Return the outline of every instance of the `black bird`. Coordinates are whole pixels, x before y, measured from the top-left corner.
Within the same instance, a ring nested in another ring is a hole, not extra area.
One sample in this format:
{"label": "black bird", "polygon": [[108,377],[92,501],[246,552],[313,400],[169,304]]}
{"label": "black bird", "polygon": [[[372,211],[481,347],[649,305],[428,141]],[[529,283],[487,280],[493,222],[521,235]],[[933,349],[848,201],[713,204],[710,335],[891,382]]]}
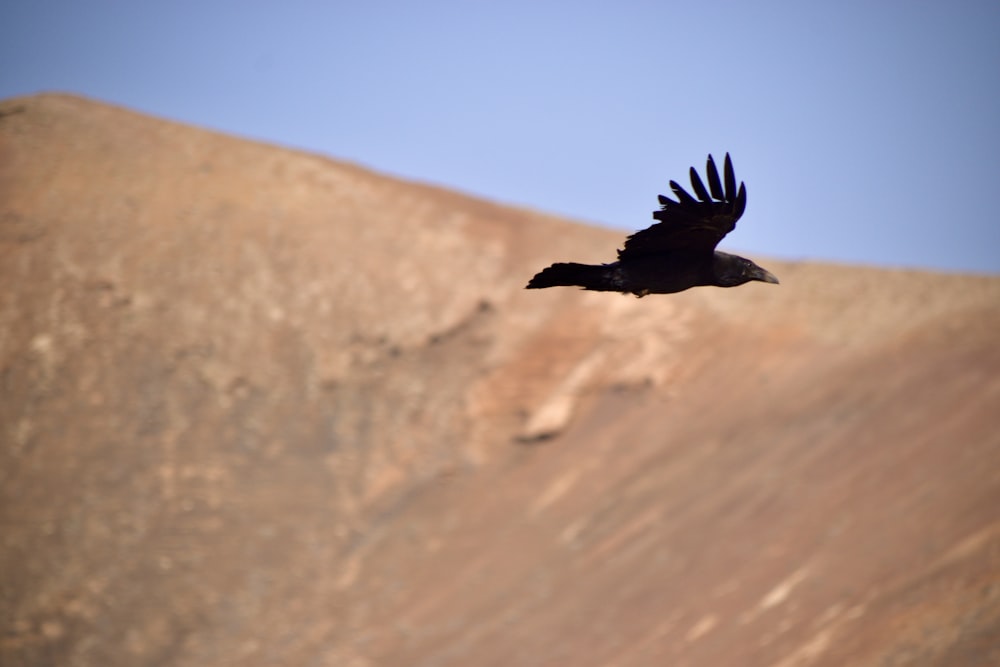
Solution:
{"label": "black bird", "polygon": [[561,286],[579,286],[586,290],[623,292],[637,295],[675,293],[697,286],[734,287],[753,280],[776,284],[780,282],[773,274],[745,258],[715,250],[716,246],[726,234],[734,229],[746,206],[746,190],[743,183],[737,188],[731,159],[727,152],[724,165],[724,181],[720,179],[713,157],[708,155],[706,170],[709,185],[707,189],[694,167],[690,168],[690,178],[697,200],[674,181],[669,182],[677,201],[660,195],[661,210],[652,213],[657,223],[628,237],[615,262],[607,264],[556,263],[535,275],[525,287],[533,289]]}

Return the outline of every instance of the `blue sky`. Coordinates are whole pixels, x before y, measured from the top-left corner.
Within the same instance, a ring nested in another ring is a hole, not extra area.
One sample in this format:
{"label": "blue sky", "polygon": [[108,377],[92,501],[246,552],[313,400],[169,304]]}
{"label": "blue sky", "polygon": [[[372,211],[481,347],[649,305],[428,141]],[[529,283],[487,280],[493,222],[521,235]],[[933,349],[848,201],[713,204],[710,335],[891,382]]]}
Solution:
{"label": "blue sky", "polygon": [[737,176],[748,184],[748,212],[723,247],[759,256],[1000,273],[1000,59],[1000,2],[903,1],[814,3],[788,2],[449,2],[178,1],[145,3],[86,0],[13,0],[0,5],[0,99],[43,91],[72,92],[180,121],[358,162],[374,169],[626,231],[645,227],[670,178],[686,182],[690,164],[703,169],[706,154],[732,152]]}

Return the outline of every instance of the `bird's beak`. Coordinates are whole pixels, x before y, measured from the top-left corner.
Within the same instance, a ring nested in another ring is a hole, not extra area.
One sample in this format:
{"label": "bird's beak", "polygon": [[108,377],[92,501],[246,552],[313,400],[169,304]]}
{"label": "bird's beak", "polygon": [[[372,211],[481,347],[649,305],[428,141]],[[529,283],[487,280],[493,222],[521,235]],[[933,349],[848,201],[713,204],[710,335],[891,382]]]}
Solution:
{"label": "bird's beak", "polygon": [[776,284],[780,284],[778,279],[775,275],[764,269],[760,267],[757,267],[759,271],[754,277],[755,280],[761,281],[767,283]]}

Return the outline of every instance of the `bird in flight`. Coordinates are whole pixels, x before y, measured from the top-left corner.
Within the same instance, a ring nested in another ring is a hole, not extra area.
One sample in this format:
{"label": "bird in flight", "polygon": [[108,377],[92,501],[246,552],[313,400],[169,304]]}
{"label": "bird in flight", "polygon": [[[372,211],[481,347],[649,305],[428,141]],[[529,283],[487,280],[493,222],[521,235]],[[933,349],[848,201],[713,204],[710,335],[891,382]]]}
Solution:
{"label": "bird in flight", "polygon": [[661,209],[652,213],[657,223],[628,237],[615,262],[598,265],[575,263],[555,263],[535,275],[525,288],[536,289],[557,286],[578,286],[586,290],[611,291],[637,295],[676,293],[697,286],[733,287],[752,281],[778,284],[778,278],[748,259],[716,250],[716,246],[735,226],[746,206],[746,189],[742,182],[737,190],[731,158],[726,153],[722,180],[711,154],[706,161],[707,188],[694,167],[690,168],[690,178],[696,199],[674,180],[669,183],[676,200],[660,195]]}

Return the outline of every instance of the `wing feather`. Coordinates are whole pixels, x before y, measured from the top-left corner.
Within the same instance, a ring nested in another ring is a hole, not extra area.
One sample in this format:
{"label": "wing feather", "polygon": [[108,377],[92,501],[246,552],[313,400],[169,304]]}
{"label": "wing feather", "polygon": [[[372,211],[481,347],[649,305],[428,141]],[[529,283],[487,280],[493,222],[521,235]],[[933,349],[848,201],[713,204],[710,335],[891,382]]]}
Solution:
{"label": "wing feather", "polygon": [[709,155],[706,164],[707,188],[695,169],[690,170],[691,184],[697,199],[675,181],[668,182],[676,200],[659,194],[661,209],[652,215],[658,222],[629,236],[618,255],[620,259],[679,252],[698,253],[712,253],[721,239],[733,229],[746,208],[746,187],[741,182],[738,191],[731,159],[727,152],[724,163],[724,174],[721,180],[714,159]]}
{"label": "wing feather", "polygon": [[725,198],[718,171],[714,161],[710,154],[707,161],[706,172],[709,181],[713,199],[724,200]]}
{"label": "wing feather", "polygon": [[690,206],[691,205],[696,205],[698,202],[675,181],[672,180],[668,183],[681,204]]}
{"label": "wing feather", "polygon": [[691,167],[689,172],[690,174],[690,179],[694,190],[699,199],[704,202],[710,202],[711,198],[702,181],[697,171],[694,167]]}
{"label": "wing feather", "polygon": [[746,190],[745,185],[741,182],[739,190],[734,204],[733,215],[735,216],[734,223],[743,215],[746,205]]}
{"label": "wing feather", "polygon": [[725,189],[725,201],[733,201],[735,198],[736,190],[735,177],[732,163],[729,154],[727,153],[725,158],[724,167]]}

